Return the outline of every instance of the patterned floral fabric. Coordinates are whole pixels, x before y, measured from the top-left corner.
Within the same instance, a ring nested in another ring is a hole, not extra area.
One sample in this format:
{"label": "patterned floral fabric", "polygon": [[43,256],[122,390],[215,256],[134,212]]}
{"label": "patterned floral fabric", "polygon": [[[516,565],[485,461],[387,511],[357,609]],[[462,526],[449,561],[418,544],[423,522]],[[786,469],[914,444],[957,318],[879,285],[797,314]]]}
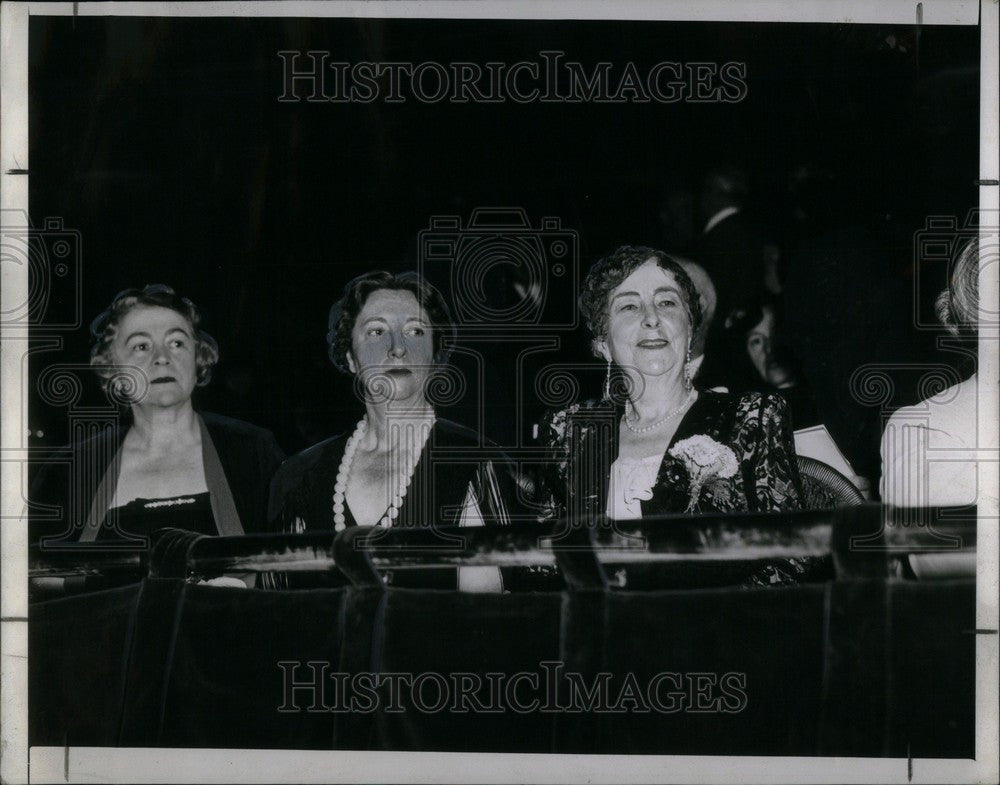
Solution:
{"label": "patterned floral fabric", "polygon": [[[802,487],[797,466],[790,420],[785,400],[776,394],[749,393],[739,396],[703,391],[683,418],[663,457],[651,498],[641,502],[643,517],[666,514],[788,511],[801,509]],[[593,520],[602,516],[607,508],[607,487],[611,465],[617,457],[623,408],[608,401],[585,401],[546,416],[540,425],[538,436],[550,455],[542,480],[543,519],[552,519],[566,515]],[[778,560],[747,579],[747,586],[795,582],[816,571],[816,559]],[[701,463],[728,468],[704,470],[690,455],[708,455]],[[734,455],[737,464],[734,472],[729,462]],[[674,449],[686,442],[690,449]]]}

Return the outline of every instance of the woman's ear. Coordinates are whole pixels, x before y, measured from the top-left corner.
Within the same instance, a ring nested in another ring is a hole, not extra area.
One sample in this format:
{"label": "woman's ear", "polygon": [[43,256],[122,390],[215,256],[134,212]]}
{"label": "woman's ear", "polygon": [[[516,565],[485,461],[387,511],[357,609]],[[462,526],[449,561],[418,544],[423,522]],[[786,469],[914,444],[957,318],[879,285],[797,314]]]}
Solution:
{"label": "woman's ear", "polygon": [[607,342],[603,340],[594,340],[592,343],[592,349],[594,353],[609,362],[612,360],[611,355],[607,345]]}
{"label": "woman's ear", "polygon": [[352,374],[356,375],[358,371],[357,369],[357,365],[350,350],[345,353],[346,362],[349,370]]}

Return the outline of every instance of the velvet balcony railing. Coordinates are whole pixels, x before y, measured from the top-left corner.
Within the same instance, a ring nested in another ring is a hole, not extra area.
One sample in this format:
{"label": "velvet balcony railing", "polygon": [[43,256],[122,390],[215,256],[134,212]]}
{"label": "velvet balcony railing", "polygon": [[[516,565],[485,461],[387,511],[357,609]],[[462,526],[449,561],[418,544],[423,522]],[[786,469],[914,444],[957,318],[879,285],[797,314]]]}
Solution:
{"label": "velvet balcony railing", "polygon": [[[168,531],[144,554],[93,549],[33,550],[31,576],[120,575],[137,581],[121,587],[33,603],[30,610],[30,742],[34,745],[307,748],[539,752],[971,757],[974,751],[975,582],[969,578],[924,582],[900,578],[895,566],[908,552],[975,551],[975,525],[967,511],[940,510],[924,525],[897,525],[912,518],[870,504],[836,511],[644,521],[592,529],[566,525],[470,529],[350,529],[342,533],[209,538]],[[732,586],[619,589],[613,577],[620,568],[697,576],[698,570],[781,558],[833,560],[831,580],[770,588]],[[382,572],[461,566],[542,567],[559,573],[565,589],[486,594],[386,587]],[[342,587],[288,591],[224,588],[198,582],[219,574],[334,571],[348,576]]]}

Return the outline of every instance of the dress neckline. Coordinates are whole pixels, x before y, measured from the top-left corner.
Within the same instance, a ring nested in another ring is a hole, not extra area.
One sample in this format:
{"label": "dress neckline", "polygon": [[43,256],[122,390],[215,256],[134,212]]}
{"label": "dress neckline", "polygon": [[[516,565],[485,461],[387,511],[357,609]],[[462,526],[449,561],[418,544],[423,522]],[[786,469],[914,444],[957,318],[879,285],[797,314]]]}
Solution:
{"label": "dress neckline", "polygon": [[[674,432],[663,451],[660,459],[661,469],[668,453],[680,440],[696,434],[698,422],[704,413],[703,410],[713,394],[705,391],[699,391],[695,400],[682,415]],[[621,418],[624,414],[624,406],[615,407],[622,410],[619,417],[616,421],[616,426],[614,444],[614,461],[618,460],[620,453]]]}
{"label": "dress neckline", "polygon": [[[421,478],[426,456],[433,447],[433,435],[437,426],[438,420],[436,419],[429,430],[428,437],[414,467],[410,480],[411,487],[417,485]],[[345,493],[344,504],[344,527],[360,526]],[[404,521],[404,511],[410,507],[410,492],[403,496],[402,503],[398,510],[397,522]],[[378,526],[378,522],[386,516],[389,505],[379,514],[372,526]],[[338,467],[342,456],[342,452],[337,462]]]}
{"label": "dress neckline", "polygon": [[[201,457],[213,515],[219,533],[223,535],[243,535],[244,531],[222,462],[203,416],[196,410],[201,436]],[[123,430],[117,427],[107,437],[114,446],[114,452],[97,485],[84,526],[79,538],[82,543],[96,540],[100,530],[100,522],[105,519],[117,488],[122,462],[122,454],[129,425]]]}
{"label": "dress neckline", "polygon": [[124,504],[111,507],[108,510],[123,510],[133,508],[153,509],[175,507],[190,504],[200,505],[210,501],[211,492],[207,490],[199,492],[186,494],[177,494],[167,497],[137,497]]}
{"label": "dress neckline", "polygon": [[[653,487],[654,492],[668,466],[670,459],[669,452],[678,442],[704,431],[704,426],[711,413],[728,395],[699,390],[697,398],[682,416],[674,433],[665,448],[657,466]],[[615,427],[613,445],[613,460],[610,467],[611,471],[619,459],[620,445],[621,417],[615,419]],[[605,488],[605,500],[610,497],[611,472],[609,472]],[[643,509],[643,516],[648,512],[645,508],[652,500],[638,502]]]}

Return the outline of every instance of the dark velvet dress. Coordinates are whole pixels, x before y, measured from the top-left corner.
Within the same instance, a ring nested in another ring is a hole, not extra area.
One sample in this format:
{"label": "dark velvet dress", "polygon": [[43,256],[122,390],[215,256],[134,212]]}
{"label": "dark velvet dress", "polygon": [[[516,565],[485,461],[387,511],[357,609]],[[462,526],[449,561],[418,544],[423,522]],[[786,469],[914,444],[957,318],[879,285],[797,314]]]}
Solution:
{"label": "dark velvet dress", "polygon": [[[31,540],[37,542],[44,537],[67,542],[96,537],[107,538],[103,523],[110,520],[105,516],[117,482],[115,470],[116,457],[129,429],[129,422],[124,422],[103,430],[77,444],[54,451],[52,455],[32,468],[29,525]],[[271,478],[284,457],[271,432],[245,422],[209,413],[200,413],[203,429],[202,447],[208,485],[210,510],[221,534],[237,534],[259,532],[265,529],[268,490]],[[177,510],[168,526],[183,523],[185,505],[175,505]],[[95,527],[101,526],[101,532],[86,532],[89,518]]]}
{"label": "dark velvet dress", "polygon": [[[236,535],[264,530],[269,482],[284,455],[269,431],[238,420],[208,413],[199,413],[202,436],[202,457],[208,491],[166,499],[136,499],[120,507],[109,509],[118,480],[119,453],[131,423],[126,421],[112,424],[80,442],[54,451],[33,470],[30,495],[29,534],[33,543],[62,548],[84,541],[98,541],[103,549],[147,551],[150,534],[166,527],[210,535]],[[137,575],[70,577],[65,582],[66,592],[91,591],[135,582]]]}
{"label": "dark velvet dress", "polygon": [[[513,520],[525,520],[531,517],[522,507],[515,473],[503,452],[485,442],[472,430],[440,418],[435,421],[426,445],[415,467],[411,483],[394,525],[399,527],[458,526],[470,488],[485,525],[507,525]],[[272,483],[270,516],[272,529],[292,533],[311,531],[334,531],[333,493],[338,471],[350,434],[341,434],[318,444],[288,459],[277,472]],[[397,570],[385,575],[387,584],[397,587],[457,589],[457,570],[451,569]],[[290,588],[345,585],[346,578],[338,573],[289,574],[269,576],[274,588]],[[505,588],[512,588],[519,571],[502,570]],[[357,525],[349,508],[345,503],[345,522],[347,526]]]}
{"label": "dark velvet dress", "polygon": [[209,491],[163,499],[152,499],[138,498],[109,512],[117,517],[117,531],[105,522],[97,536],[98,540],[118,539],[122,535],[131,538],[149,537],[155,531],[165,528],[176,528],[212,536],[219,534],[212,510]]}
{"label": "dark velvet dress", "polygon": [[[126,549],[147,549],[155,532],[164,529],[180,529],[202,535],[215,536],[220,533],[213,513],[210,492],[206,492],[159,499],[137,498],[124,505],[110,509],[95,538],[100,543],[112,543]],[[136,576],[122,575],[88,576],[84,578],[67,578],[66,591],[70,593],[108,589],[136,582]]]}
{"label": "dark velvet dress", "polygon": [[[801,509],[801,487],[787,405],[781,396],[751,393],[740,396],[703,391],[683,417],[661,461],[649,500],[641,501],[642,517],[670,514],[791,511]],[[543,503],[549,518],[570,514],[584,520],[601,518],[607,512],[610,471],[618,455],[622,407],[607,401],[587,401],[545,417],[538,433],[550,456],[543,474]],[[787,558],[751,568],[726,565],[669,568],[676,574],[669,585],[768,585],[821,577],[830,571],[825,560]],[[692,482],[692,463],[670,452],[684,441],[715,451],[726,449],[735,462],[730,477],[715,476],[699,486]]]}

